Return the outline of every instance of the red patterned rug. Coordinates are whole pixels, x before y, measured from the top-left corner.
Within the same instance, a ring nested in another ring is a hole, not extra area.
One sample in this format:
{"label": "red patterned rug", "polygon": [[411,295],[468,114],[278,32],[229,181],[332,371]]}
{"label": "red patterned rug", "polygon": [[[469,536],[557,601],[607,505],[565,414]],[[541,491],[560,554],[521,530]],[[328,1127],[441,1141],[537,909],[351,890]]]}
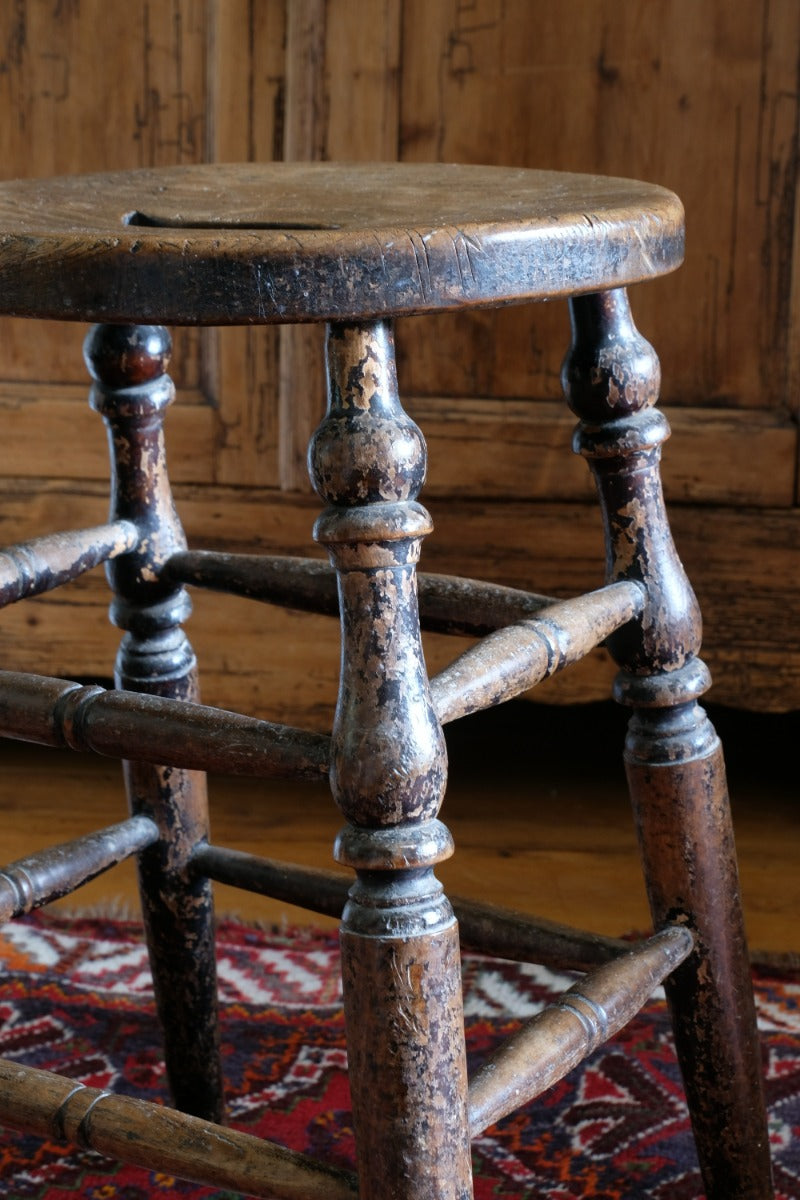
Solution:
{"label": "red patterned rug", "polygon": [[[476,1200],[651,1197],[655,1200],[699,1200],[702,1192],[664,1004],[657,997],[619,1036],[528,1109],[508,1118],[473,1143]],[[232,1124],[333,1163],[352,1166],[353,1153],[335,934],[304,934],[298,941],[226,921],[220,926],[219,961],[225,1062]],[[165,1091],[146,955],[136,923],[38,916],[0,929],[0,1055],[71,1076],[89,1085],[163,1101]],[[114,1166],[91,1152],[71,1151],[5,1130],[0,1147],[0,1196],[23,1200],[64,1200],[68,1195],[94,1200],[147,1200],[180,1197],[237,1200],[231,1192],[202,1188],[144,1170]],[[800,971],[761,970],[756,979],[766,1068],[778,1197],[800,1200]],[[548,970],[469,956],[463,966],[469,1053],[474,1062],[572,980]]]}

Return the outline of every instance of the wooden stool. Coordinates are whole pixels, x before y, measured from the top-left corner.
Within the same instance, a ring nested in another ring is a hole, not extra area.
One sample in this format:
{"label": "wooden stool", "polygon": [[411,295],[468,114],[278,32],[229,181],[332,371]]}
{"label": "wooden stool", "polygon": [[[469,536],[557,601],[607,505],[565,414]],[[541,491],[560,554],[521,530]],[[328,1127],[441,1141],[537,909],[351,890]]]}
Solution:
{"label": "wooden stool", "polygon": [[[107,423],[114,476],[110,520],[102,527],[40,538],[0,555],[0,598],[5,604],[56,586],[105,560],[113,592],[112,619],[123,631],[114,691],[19,673],[0,676],[0,732],[6,736],[122,757],[132,816],[120,824],[11,866],[0,879],[0,915],[7,920],[65,893],[125,856],[138,855],[143,906],[172,1092],[180,1113],[82,1088],[71,1080],[2,1063],[0,1120],[194,1178],[261,1196],[348,1197],[357,1185],[342,1173],[231,1130],[218,1137],[223,1102],[217,1043],[211,880],[223,881],[342,915],[341,947],[359,1194],[365,1200],[462,1200],[472,1194],[469,1138],[554,1082],[637,1011],[655,985],[665,979],[707,1193],[714,1200],[772,1195],[754,1013],[720,746],[697,699],[707,687],[697,606],[668,532],[659,477],[660,446],[669,428],[656,410],[659,362],[632,322],[624,286],[677,268],[683,239],[681,203],[661,188],[621,180],[473,167],[403,165],[342,167],[326,164],[180,168],[0,185],[0,308],[11,315],[96,322],[85,343],[93,406]],[[425,442],[398,400],[391,323],[393,316],[557,298],[569,300],[574,338],[562,372],[567,399],[580,420],[575,443],[595,474],[605,527],[608,583],[598,591],[563,602],[467,580],[421,575],[417,594],[416,564],[430,518],[416,499],[425,475]],[[448,902],[432,870],[453,848],[439,814],[447,776],[442,724],[517,695],[605,641],[620,667],[615,696],[633,710],[625,755],[656,935],[633,948],[464,901]],[[167,479],[161,419],[173,396],[166,325],[308,322],[328,322],[329,407],[308,451],[312,482],[326,506],[314,529],[335,570],[314,561],[188,552]],[[196,704],[195,659],[180,623],[188,612],[187,583],[341,615],[342,667],[338,706],[330,738]],[[328,778],[346,820],[334,853],[357,879],[277,864],[209,844],[203,769],[275,777]],[[484,950],[589,970],[584,980],[528,1025],[467,1083],[459,967],[459,924],[463,940]],[[482,635],[475,645],[430,681],[419,641],[423,626]]]}

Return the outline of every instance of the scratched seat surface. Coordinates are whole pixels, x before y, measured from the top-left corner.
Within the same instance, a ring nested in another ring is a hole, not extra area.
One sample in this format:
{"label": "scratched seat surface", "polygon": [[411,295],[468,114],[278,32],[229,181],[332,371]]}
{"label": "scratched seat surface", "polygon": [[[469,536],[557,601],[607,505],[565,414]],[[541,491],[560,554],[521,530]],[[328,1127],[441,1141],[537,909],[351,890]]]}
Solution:
{"label": "scratched seat surface", "polygon": [[359,164],[346,168],[325,164],[212,164],[0,183],[0,313],[79,320],[208,324],[259,323],[401,315],[447,308],[502,304],[622,286],[670,271],[682,262],[683,210],[678,198],[661,187],[628,180],[517,169],[437,164]]}

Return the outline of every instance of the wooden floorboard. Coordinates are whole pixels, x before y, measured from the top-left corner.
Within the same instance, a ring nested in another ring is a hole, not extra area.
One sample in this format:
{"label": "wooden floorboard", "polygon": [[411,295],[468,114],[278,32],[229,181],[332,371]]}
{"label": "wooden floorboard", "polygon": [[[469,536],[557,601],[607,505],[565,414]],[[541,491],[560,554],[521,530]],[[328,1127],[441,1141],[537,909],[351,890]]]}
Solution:
{"label": "wooden floorboard", "polygon": [[[610,935],[648,928],[648,917],[620,758],[625,715],[609,704],[557,709],[518,703],[450,727],[451,781],[443,814],[454,835],[458,851],[439,871],[448,891],[496,902]],[[726,746],[748,934],[755,951],[800,951],[800,823],[793,763],[798,715],[766,716],[711,709]],[[0,823],[4,832],[2,859],[7,862],[42,847],[122,818],[125,806],[116,762],[81,755],[5,743],[0,749]],[[324,786],[278,784],[215,778],[210,781],[213,837],[218,843],[300,863],[332,867],[330,846],[342,821]],[[132,864],[125,864],[62,903],[67,906],[136,912],[136,890]],[[222,886],[217,891],[217,911],[267,923],[322,921],[299,910]]]}

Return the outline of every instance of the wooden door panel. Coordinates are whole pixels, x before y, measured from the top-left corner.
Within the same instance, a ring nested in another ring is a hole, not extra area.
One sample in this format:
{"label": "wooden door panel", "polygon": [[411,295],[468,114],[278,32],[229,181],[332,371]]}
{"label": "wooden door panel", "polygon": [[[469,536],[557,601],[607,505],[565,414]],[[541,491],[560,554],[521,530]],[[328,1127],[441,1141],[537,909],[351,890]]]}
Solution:
{"label": "wooden door panel", "polygon": [[[0,383],[30,383],[56,385],[88,385],[89,378],[83,361],[82,346],[88,326],[77,322],[35,321],[19,318],[0,318]],[[180,329],[172,331],[174,348],[171,371],[177,385],[186,391],[191,403],[202,403],[201,386],[204,372],[201,346],[203,335],[199,330]]]}
{"label": "wooden door panel", "polygon": [[[205,50],[207,35],[207,6],[200,0],[175,0],[171,3],[116,5],[100,0],[82,0],[81,5],[54,5],[43,0],[30,0],[0,8],[0,43],[7,48],[0,76],[0,105],[13,119],[0,122],[0,168],[4,177],[86,172],[158,163],[197,161],[203,156],[205,136]],[[59,475],[74,480],[78,490],[89,480],[107,478],[108,459],[102,424],[87,408],[88,378],[81,354],[86,325],[6,319],[0,321],[0,409],[3,425],[0,465],[5,477]],[[182,330],[175,333],[174,375],[183,395],[181,410],[172,423],[177,433],[172,472],[175,478],[195,478],[213,466],[214,416],[202,388],[201,338],[197,331]]]}
{"label": "wooden door panel", "polygon": [[[595,500],[595,490],[585,463],[570,451],[575,419],[563,403],[529,403],[513,400],[414,397],[406,405],[424,431],[429,451],[427,495],[544,501]],[[672,503],[725,504],[734,491],[738,504],[789,508],[794,502],[793,478],[797,429],[790,421],[770,412],[666,407],[673,434],[664,451],[663,475],[666,498]]]}
{"label": "wooden door panel", "polygon": [[[671,279],[636,290],[636,310],[641,328],[655,338],[672,387],[674,403],[769,407],[786,404],[786,305],[791,271],[797,143],[796,65],[800,43],[800,8],[791,0],[735,6],[711,0],[666,0],[662,3],[570,0],[557,4],[526,0],[427,3],[423,0],[405,0],[403,37],[401,157],[418,161],[449,159],[637,176],[672,187],[687,205],[687,265]],[[555,397],[563,338],[560,317],[545,309],[456,319],[445,351],[440,335],[408,364],[407,386],[415,394],[486,394],[486,345],[491,345],[490,362],[503,365],[504,394]]]}
{"label": "wooden door panel", "polygon": [[[0,441],[0,476],[5,480],[29,478],[71,480],[77,494],[82,494],[88,480],[106,481],[108,477],[108,454],[105,430],[101,419],[88,405],[88,387],[57,385],[0,385],[0,420],[3,432]],[[208,464],[213,461],[217,428],[214,410],[204,403],[190,404],[191,394],[181,393],[181,401],[172,407],[166,417],[171,480],[183,482],[206,482]]]}

